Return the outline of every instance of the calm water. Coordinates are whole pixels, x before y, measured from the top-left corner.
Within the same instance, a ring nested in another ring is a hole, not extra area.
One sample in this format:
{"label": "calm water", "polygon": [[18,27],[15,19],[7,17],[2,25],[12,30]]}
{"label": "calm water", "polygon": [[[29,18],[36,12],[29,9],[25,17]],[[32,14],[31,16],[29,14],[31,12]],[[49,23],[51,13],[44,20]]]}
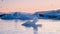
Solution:
{"label": "calm water", "polygon": [[42,24],[42,27],[38,27],[38,31],[34,31],[34,29],[32,27],[30,28],[25,27],[20,24],[23,24],[25,21],[24,22],[19,20],[17,22],[14,20],[0,20],[0,34],[60,34],[60,21],[52,20],[44,20],[43,19],[39,20],[36,24]]}

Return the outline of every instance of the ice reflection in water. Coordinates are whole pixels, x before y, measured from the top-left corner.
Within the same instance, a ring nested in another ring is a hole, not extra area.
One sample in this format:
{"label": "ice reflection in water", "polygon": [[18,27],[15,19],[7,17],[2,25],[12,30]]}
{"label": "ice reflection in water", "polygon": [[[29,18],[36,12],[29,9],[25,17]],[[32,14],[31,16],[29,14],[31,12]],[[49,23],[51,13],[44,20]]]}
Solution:
{"label": "ice reflection in water", "polygon": [[23,21],[25,22],[18,20],[16,24],[15,20],[6,20],[8,21],[4,20],[0,20],[0,34],[36,34],[36,33],[41,34],[60,34],[60,21],[56,21],[48,20],[40,20],[36,23],[38,24],[42,24],[43,25],[42,28],[39,28],[38,26],[38,33],[36,30],[35,33],[33,33],[33,27],[29,28],[28,26],[28,28],[21,25],[22,24],[28,21]]}
{"label": "ice reflection in water", "polygon": [[34,31],[34,34],[38,34],[38,27],[41,27],[43,25],[41,24],[35,24],[33,21],[32,23],[29,21],[23,24],[22,25],[28,28],[32,27]]}
{"label": "ice reflection in water", "polygon": [[38,27],[41,27],[43,25],[41,24],[36,24],[38,20],[39,19],[35,17],[32,22],[30,21],[25,22],[27,23],[21,24],[24,26],[28,28],[28,27],[32,27],[34,31],[34,34],[38,34]]}

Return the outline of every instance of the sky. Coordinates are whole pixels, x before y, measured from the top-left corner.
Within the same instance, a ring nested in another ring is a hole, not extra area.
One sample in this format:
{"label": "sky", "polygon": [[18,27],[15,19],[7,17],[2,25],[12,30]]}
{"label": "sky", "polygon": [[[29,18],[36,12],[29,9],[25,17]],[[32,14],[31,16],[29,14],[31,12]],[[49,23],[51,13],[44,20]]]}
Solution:
{"label": "sky", "polygon": [[22,12],[33,13],[37,11],[42,11],[51,10],[55,10],[60,9],[60,0],[0,0],[0,12]]}

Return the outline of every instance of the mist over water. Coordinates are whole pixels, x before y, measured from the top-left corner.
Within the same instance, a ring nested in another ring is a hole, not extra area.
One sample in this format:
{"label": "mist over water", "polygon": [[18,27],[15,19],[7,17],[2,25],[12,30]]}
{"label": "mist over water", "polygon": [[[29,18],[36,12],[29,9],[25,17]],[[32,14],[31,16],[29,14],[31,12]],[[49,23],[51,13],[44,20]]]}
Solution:
{"label": "mist over water", "polygon": [[60,21],[56,20],[58,21],[54,20],[45,20],[47,19],[43,20],[45,19],[41,19],[35,24],[42,24],[42,27],[38,27],[38,31],[36,31],[32,28],[34,27],[30,27],[28,28],[21,25],[22,24],[26,22],[27,21],[23,21],[17,20],[17,22],[14,20],[0,20],[0,34],[60,34]]}

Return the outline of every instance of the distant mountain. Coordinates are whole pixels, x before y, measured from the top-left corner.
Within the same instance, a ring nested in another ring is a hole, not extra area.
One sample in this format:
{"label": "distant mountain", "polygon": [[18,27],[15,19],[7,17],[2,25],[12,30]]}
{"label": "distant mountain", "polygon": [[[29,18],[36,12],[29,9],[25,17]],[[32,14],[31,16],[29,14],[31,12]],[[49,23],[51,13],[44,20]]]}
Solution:
{"label": "distant mountain", "polygon": [[[16,19],[23,20],[30,20],[35,18],[33,17],[37,17],[39,19],[55,19],[60,20],[60,10],[52,10],[50,11],[45,11],[41,12],[43,11],[33,13],[33,14],[22,12],[13,12],[6,14],[1,17],[0,17],[1,19],[10,20]],[[0,15],[1,16],[3,14]]]}
{"label": "distant mountain", "polygon": [[10,20],[17,19],[24,20],[28,20],[33,19],[34,16],[32,14],[19,12],[12,12],[14,13],[10,13],[6,15],[5,14],[2,18],[1,16],[1,19]]}
{"label": "distant mountain", "polygon": [[60,20],[60,10],[50,10],[52,11],[48,11],[38,12],[34,13],[37,15],[38,14],[40,19],[55,19]]}
{"label": "distant mountain", "polygon": [[0,12],[0,18],[5,15],[6,15],[6,13]]}

